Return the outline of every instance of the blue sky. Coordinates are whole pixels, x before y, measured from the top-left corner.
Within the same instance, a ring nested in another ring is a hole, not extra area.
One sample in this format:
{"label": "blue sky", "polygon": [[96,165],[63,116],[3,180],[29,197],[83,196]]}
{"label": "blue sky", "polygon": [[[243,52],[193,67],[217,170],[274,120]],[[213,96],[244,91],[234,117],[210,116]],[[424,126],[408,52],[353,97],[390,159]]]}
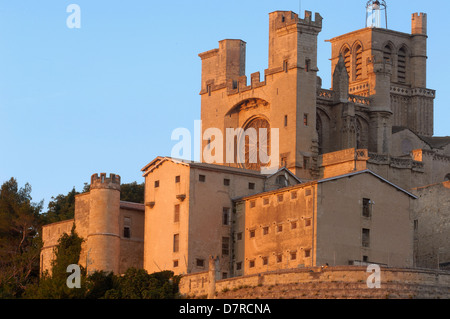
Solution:
{"label": "blue sky", "polygon": [[[183,127],[193,130],[195,120],[200,119],[200,96],[201,63],[198,53],[218,47],[218,41],[227,38],[241,39],[247,42],[247,75],[267,68],[268,42],[268,13],[277,10],[307,11],[320,12],[324,19],[323,30],[319,37],[319,74],[323,80],[323,87],[330,88],[330,58],[331,46],[324,40],[365,27],[365,0],[336,1],[326,0],[261,1],[218,1],[70,0],[14,1],[0,0],[0,134],[1,138],[0,171],[0,184],[14,176],[22,187],[27,181],[32,187],[33,201],[45,200],[45,208],[52,196],[69,192],[74,187],[80,191],[92,174],[103,172],[120,174],[124,183],[136,181],[143,182],[140,169],[157,156],[170,154],[175,142],[170,140],[173,129]],[[450,67],[447,62],[450,3],[445,1],[390,0],[388,4],[389,29],[410,33],[411,13],[425,11],[428,15],[428,87],[437,90],[435,105],[435,135],[450,135],[448,103],[444,97]],[[71,29],[66,26],[67,6],[73,3],[81,7],[81,29]]]}

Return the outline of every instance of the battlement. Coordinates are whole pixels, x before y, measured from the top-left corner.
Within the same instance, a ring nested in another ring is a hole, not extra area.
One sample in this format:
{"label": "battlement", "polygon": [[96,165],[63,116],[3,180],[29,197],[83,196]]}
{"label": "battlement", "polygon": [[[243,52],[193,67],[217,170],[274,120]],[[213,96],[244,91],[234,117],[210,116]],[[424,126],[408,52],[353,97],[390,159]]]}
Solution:
{"label": "battlement", "polygon": [[305,18],[303,19],[299,19],[299,24],[310,26],[322,29],[322,24],[323,20],[322,16],[318,13],[316,11],[314,20],[312,20],[312,12],[308,11],[305,11]]}
{"label": "battlement", "polygon": [[270,14],[270,19],[274,29],[278,29],[294,25],[308,26],[315,27],[321,29],[322,27],[322,23],[323,19],[319,13],[315,13],[314,21],[312,18],[312,11],[305,11],[305,17],[300,19],[298,15],[292,11],[275,11]]}
{"label": "battlement", "polygon": [[108,178],[106,173],[101,173],[100,175],[98,174],[93,174],[91,177],[91,184],[90,189],[99,189],[104,188],[120,190],[120,176],[115,174],[111,174]]}
{"label": "battlement", "polygon": [[427,33],[427,14],[425,13],[413,13],[412,16],[412,29],[411,34],[415,35],[419,34],[420,35],[426,35]]}

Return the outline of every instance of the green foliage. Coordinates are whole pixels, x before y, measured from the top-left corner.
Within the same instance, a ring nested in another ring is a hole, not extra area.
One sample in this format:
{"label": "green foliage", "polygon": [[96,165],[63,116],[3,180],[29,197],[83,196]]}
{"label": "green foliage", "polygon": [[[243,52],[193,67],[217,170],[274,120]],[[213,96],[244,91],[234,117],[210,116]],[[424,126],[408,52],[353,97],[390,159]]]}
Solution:
{"label": "green foliage", "polygon": [[39,275],[39,257],[42,244],[39,232],[41,225],[39,215],[42,209],[43,203],[36,204],[31,202],[31,187],[28,183],[20,189],[16,180],[13,178],[3,184],[0,189],[0,298],[20,298],[27,286],[36,282]]}
{"label": "green foliage", "polygon": [[128,184],[122,184],[121,187],[121,194],[120,198],[122,201],[126,201],[131,202],[144,204],[144,198],[145,184],[143,183],[139,184],[138,185],[136,181]]}
{"label": "green foliage", "polygon": [[[103,298],[116,299],[172,299],[178,297],[178,286],[180,278],[169,271],[151,274],[141,269],[129,269],[123,276],[102,272],[96,272],[88,276],[81,266],[81,288],[70,289],[67,285],[67,279],[71,274],[67,272],[67,265],[78,264],[82,247],[83,239],[78,236],[74,226],[69,234],[63,234],[59,240],[54,252],[56,257],[52,263],[51,273],[40,274],[40,265],[39,260],[42,243],[41,233],[43,225],[74,218],[75,204],[75,196],[79,194],[74,188],[66,195],[60,195],[53,197],[48,206],[48,211],[42,214],[43,202],[32,204],[31,187],[28,183],[24,187],[19,188],[17,181],[13,178],[1,185],[0,192],[0,299],[10,298],[67,299],[99,299]],[[133,183],[121,185],[121,201],[144,203],[144,184]],[[85,184],[83,192],[89,191],[89,184]]]}
{"label": "green foliage", "polygon": [[73,219],[75,210],[75,196],[79,194],[74,188],[66,195],[61,194],[55,197],[52,197],[52,199],[49,203],[47,212],[41,215],[42,220],[44,224],[48,224],[66,220]]}
{"label": "green foliage", "polygon": [[54,250],[55,258],[52,262],[52,267],[51,276],[48,272],[42,275],[37,286],[31,288],[25,293],[25,298],[51,299],[80,299],[85,297],[86,293],[86,276],[85,271],[81,266],[81,288],[72,289],[67,286],[67,278],[71,275],[67,271],[67,266],[74,264],[78,264],[81,251],[81,246],[84,240],[75,232],[75,226],[73,226],[70,234],[63,234],[58,241],[58,243]]}
{"label": "green foliage", "polygon": [[174,275],[173,271],[166,271],[150,274],[148,274],[145,270],[141,269],[129,268],[124,276],[118,277],[118,284],[116,288],[106,292],[105,297],[107,299],[174,299],[179,297],[178,288],[180,277]]}

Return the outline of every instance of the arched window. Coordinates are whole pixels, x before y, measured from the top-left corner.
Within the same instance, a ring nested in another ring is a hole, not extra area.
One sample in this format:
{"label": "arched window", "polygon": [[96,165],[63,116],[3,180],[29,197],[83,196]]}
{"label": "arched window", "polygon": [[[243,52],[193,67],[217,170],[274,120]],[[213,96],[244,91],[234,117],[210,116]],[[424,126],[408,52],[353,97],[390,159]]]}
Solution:
{"label": "arched window", "polygon": [[245,150],[244,148],[245,156],[245,162],[244,167],[247,169],[256,170],[260,170],[263,165],[267,164],[267,160],[270,153],[270,148],[271,144],[270,139],[270,124],[266,119],[262,118],[255,118],[249,122],[245,128]]}
{"label": "arched window", "polygon": [[387,62],[391,62],[392,60],[392,48],[389,44],[385,46],[383,50],[383,60]]}
{"label": "arched window", "polygon": [[362,77],[362,49],[361,45],[358,44],[355,49],[355,80],[360,80]]}
{"label": "arched window", "polygon": [[347,46],[343,48],[342,53],[343,59],[344,57],[345,66],[349,75],[350,76],[351,56],[350,50]]}
{"label": "arched window", "polygon": [[448,174],[447,174],[444,180],[446,181],[450,181],[450,173]]}
{"label": "arched window", "polygon": [[406,49],[407,48],[403,47],[399,50],[398,54],[398,58],[397,75],[398,82],[402,83],[406,83],[406,64],[407,54]]}

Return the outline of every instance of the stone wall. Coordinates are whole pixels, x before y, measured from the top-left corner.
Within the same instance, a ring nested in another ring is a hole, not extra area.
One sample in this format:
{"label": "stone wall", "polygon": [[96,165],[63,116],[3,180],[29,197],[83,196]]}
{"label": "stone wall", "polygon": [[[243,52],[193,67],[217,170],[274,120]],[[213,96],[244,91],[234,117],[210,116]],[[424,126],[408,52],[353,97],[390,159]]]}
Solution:
{"label": "stone wall", "polygon": [[74,224],[74,218],[66,221],[58,222],[48,225],[43,226],[42,234],[43,246],[40,256],[40,268],[42,273],[46,270],[51,271],[51,264],[54,257],[54,249],[58,243],[58,241],[64,233],[70,233],[71,230]]}
{"label": "stone wall", "polygon": [[420,198],[416,201],[415,210],[415,230],[414,234],[416,243],[415,248],[416,266],[421,267],[450,269],[450,249],[448,244],[450,240],[450,181],[440,183],[414,189],[411,191]]}
{"label": "stone wall", "polygon": [[[329,299],[383,299],[387,298],[406,299],[414,298],[419,299],[426,299],[450,298],[450,272],[419,269],[381,268],[381,288],[371,288],[367,287],[367,280],[370,275],[364,266],[341,266],[323,269],[319,267],[276,271],[216,281],[215,285],[216,299]],[[208,272],[184,276],[180,281],[180,291],[183,296],[189,298],[206,298],[209,289]]]}

